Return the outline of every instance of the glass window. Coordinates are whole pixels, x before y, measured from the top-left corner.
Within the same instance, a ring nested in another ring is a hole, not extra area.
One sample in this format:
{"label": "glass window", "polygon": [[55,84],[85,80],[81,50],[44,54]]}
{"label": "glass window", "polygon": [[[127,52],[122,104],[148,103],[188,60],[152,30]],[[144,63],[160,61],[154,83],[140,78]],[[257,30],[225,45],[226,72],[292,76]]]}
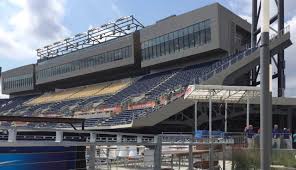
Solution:
{"label": "glass window", "polygon": [[193,27],[194,26],[190,26],[188,29],[188,34],[189,32],[188,36],[189,40],[189,46],[190,48],[194,47],[195,42],[194,41]]}
{"label": "glass window", "polygon": [[179,30],[178,31],[178,35],[179,49],[183,49],[184,47],[184,36],[183,29]]}
{"label": "glass window", "polygon": [[189,39],[188,32],[188,28],[184,28],[186,29],[183,29],[184,35],[184,40],[183,38],[184,42],[184,49],[188,48],[189,46]]}
{"label": "glass window", "polygon": [[195,46],[199,46],[200,44],[200,31],[199,33],[200,29],[200,24],[198,23],[199,24],[195,24],[194,27],[194,36]]}
{"label": "glass window", "polygon": [[172,33],[170,33],[169,36],[169,51],[170,55],[172,53],[174,53],[174,40],[173,42],[174,38],[174,34]]}
{"label": "glass window", "polygon": [[211,30],[212,29],[208,28],[206,30],[206,43],[210,42],[211,40]]}
{"label": "glass window", "polygon": [[148,58],[151,59],[153,55],[152,45],[152,41],[150,40],[149,39],[148,53]]}
{"label": "glass window", "polygon": [[160,47],[161,51],[160,53],[161,57],[163,55],[165,55],[165,45],[164,36],[161,36],[160,39]]}
{"label": "glass window", "polygon": [[178,40],[178,31],[175,31],[174,34],[174,41],[175,49],[174,47],[175,51],[179,51],[180,48]]}
{"label": "glass window", "polygon": [[156,39],[156,48],[157,52],[156,50],[156,55],[158,58],[161,54],[160,40],[160,38],[159,37],[157,38]]}
{"label": "glass window", "polygon": [[167,33],[164,37],[165,49],[165,55],[169,54],[169,40],[168,35]]}

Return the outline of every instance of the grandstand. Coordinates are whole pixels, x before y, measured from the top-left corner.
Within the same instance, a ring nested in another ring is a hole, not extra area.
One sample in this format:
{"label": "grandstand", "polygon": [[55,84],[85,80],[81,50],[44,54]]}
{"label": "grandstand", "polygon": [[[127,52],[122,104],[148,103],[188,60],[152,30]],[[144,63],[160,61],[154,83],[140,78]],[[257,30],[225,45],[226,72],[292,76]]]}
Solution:
{"label": "grandstand", "polygon": [[[99,30],[88,30],[86,34],[78,34],[72,38],[37,50],[38,59],[36,63],[9,70],[2,73],[2,93],[11,95],[10,99],[0,100],[0,116],[6,116],[81,118],[85,118],[85,129],[111,129],[121,131],[137,131],[151,133],[157,133],[163,131],[193,131],[192,116],[193,102],[184,100],[184,95],[188,85],[193,84],[238,85],[251,86],[252,69],[259,67],[259,51],[257,46],[250,47],[251,25],[246,21],[219,4],[215,3],[181,15],[169,17],[159,21],[152,25],[145,27],[132,16],[120,19],[113,23],[126,21],[121,28],[122,32],[113,32],[116,38],[111,39],[105,32],[93,32]],[[271,54],[275,54],[291,45],[290,34],[288,27],[270,39],[270,48]],[[16,125],[33,127],[72,128],[71,126],[61,123],[36,123],[32,122],[24,124],[4,122],[2,126]],[[215,109],[217,110],[215,129],[221,127],[223,123],[223,112],[221,112],[221,104],[216,104]],[[203,127],[207,123],[204,103],[200,101],[199,126]],[[244,116],[244,108],[239,104],[233,103],[233,108],[239,108],[232,118],[239,118]],[[288,115],[296,109],[287,103],[282,103],[275,106],[279,108],[284,106],[290,107]],[[229,127],[233,130],[242,129],[241,125],[237,124]],[[111,26],[107,24],[101,27],[106,29]],[[254,124],[258,123],[258,119],[254,118]],[[258,104],[258,101],[254,100],[254,105]],[[259,111],[254,107],[254,113]],[[281,117],[278,121],[285,119]]]}

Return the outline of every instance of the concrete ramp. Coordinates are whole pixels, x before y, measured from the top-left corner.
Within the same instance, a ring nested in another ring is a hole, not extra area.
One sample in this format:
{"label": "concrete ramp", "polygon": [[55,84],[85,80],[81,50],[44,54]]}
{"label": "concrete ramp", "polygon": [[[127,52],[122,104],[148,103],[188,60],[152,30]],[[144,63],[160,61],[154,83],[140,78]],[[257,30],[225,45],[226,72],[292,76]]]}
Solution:
{"label": "concrete ramp", "polygon": [[[260,49],[259,48],[253,52],[249,55],[236,62],[219,72],[214,74],[212,77],[201,83],[207,85],[225,85],[225,83],[230,84],[237,78],[243,74],[248,72],[257,65],[259,64]],[[146,117],[142,117],[136,120],[134,120],[131,126],[132,128],[136,128],[148,126],[153,126],[163,121],[176,114],[193,105],[194,105],[194,102],[190,100],[184,100],[183,97],[176,100],[161,108],[157,111],[150,113]],[[270,43],[271,54],[276,54],[280,48],[285,48],[289,47],[292,43],[290,39],[290,33],[288,32],[271,40]],[[202,124],[206,119],[201,121]],[[221,119],[218,116],[217,119]]]}
{"label": "concrete ramp", "polygon": [[[205,81],[200,84],[211,85],[232,85],[235,81],[238,78],[244,74],[248,73],[251,69],[260,64],[260,48],[257,49],[257,50],[252,53],[248,56],[245,57],[241,60],[231,65],[226,69],[218,73],[217,73],[206,81]],[[289,32],[285,34],[278,38],[273,39],[270,43],[270,52],[272,55],[276,54],[279,50],[281,48],[286,48],[293,44],[292,43],[290,39],[290,34]]]}

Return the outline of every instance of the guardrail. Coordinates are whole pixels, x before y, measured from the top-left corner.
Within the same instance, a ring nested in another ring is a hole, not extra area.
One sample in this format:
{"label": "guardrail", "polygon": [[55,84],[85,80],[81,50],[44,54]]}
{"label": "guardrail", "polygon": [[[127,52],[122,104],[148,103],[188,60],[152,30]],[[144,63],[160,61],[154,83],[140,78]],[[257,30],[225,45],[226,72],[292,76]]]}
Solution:
{"label": "guardrail", "polygon": [[[253,52],[259,47],[258,46],[251,48],[247,48],[244,52],[238,55],[236,55],[231,59],[227,62],[218,67],[213,69],[213,70],[203,76],[202,77],[199,82],[205,81],[212,77],[216,74],[222,72],[222,71],[227,69],[229,66],[234,64],[239,61],[245,57],[249,55]],[[274,40],[279,38],[286,34],[286,33],[290,32],[290,27],[289,25],[277,33],[275,34],[270,35],[270,41],[274,41]]]}

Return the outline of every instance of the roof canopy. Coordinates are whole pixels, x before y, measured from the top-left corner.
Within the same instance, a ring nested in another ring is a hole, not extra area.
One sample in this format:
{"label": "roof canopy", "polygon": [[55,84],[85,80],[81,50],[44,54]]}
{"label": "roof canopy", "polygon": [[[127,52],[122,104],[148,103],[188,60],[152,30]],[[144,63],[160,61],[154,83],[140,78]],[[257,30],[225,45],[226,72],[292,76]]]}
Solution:
{"label": "roof canopy", "polygon": [[232,86],[212,85],[189,85],[185,93],[184,99],[199,100],[207,100],[211,97],[212,101],[219,101],[219,102],[223,101],[228,102],[226,101],[234,102],[238,102],[242,100],[246,100],[248,98],[253,98],[259,96],[260,92],[260,88],[258,87],[244,86]]}

